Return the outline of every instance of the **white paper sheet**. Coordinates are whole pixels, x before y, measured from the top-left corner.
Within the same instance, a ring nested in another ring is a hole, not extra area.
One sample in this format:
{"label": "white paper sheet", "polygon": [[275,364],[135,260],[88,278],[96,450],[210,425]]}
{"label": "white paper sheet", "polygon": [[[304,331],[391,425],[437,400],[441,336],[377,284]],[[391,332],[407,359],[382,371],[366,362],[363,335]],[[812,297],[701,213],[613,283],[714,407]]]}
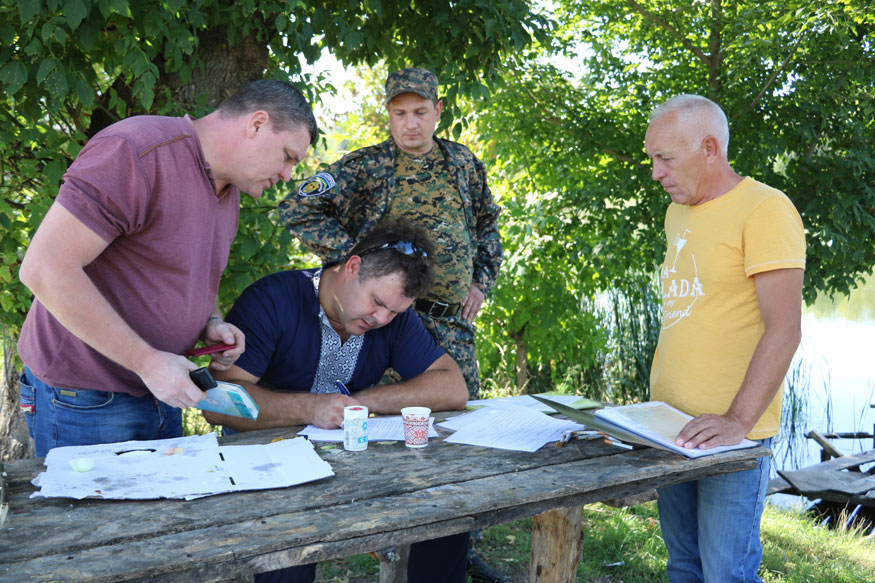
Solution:
{"label": "white paper sheet", "polygon": [[454,417],[438,424],[439,427],[456,430],[445,442],[464,444],[527,452],[534,452],[548,442],[559,440],[564,432],[584,430],[585,426],[572,421],[556,419],[535,410],[525,407],[501,406],[503,407],[487,407],[462,415]]}
{"label": "white paper sheet", "polygon": [[[469,400],[465,407],[469,409],[477,409],[483,407],[523,407],[528,408],[546,413],[555,413],[555,410],[531,397],[530,395],[518,395],[520,396],[502,397],[489,399]],[[590,406],[598,406],[597,402],[575,395],[559,395],[541,394],[540,397],[568,406],[573,406],[579,402],[585,402]]]}
{"label": "white paper sheet", "polygon": [[[385,441],[401,441],[405,439],[404,435],[403,422],[400,416],[392,417],[372,417],[368,419],[368,442]],[[306,436],[313,441],[323,441],[344,442],[344,429],[323,429],[309,424],[297,434]],[[434,428],[434,418],[429,418],[429,438],[440,437]]]}
{"label": "white paper sheet", "polygon": [[[80,499],[88,497],[111,499],[192,498],[226,492],[289,486],[333,475],[330,465],[319,457],[312,445],[304,439],[285,440],[267,445],[219,446],[215,433],[162,440],[124,442],[89,446],[54,447],[45,458],[46,471],[38,475],[33,484],[41,488],[31,497],[62,497]],[[70,462],[76,458],[94,461],[93,469],[85,472],[74,471]]]}
{"label": "white paper sheet", "polygon": [[334,475],[330,465],[318,456],[312,443],[303,438],[283,440],[263,445],[220,446],[219,450],[235,483],[234,491],[276,488],[299,484]]}

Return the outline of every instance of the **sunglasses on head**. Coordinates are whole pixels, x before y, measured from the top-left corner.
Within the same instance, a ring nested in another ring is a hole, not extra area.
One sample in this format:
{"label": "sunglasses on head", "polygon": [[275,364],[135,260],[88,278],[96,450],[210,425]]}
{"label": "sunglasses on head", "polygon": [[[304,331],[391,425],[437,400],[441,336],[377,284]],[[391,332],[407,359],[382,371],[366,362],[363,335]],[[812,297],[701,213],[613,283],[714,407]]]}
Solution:
{"label": "sunglasses on head", "polygon": [[427,252],[419,246],[411,242],[402,240],[395,241],[389,242],[369,249],[361,253],[357,253],[359,257],[363,257],[368,254],[385,249],[393,249],[407,256],[415,256],[417,255],[423,258],[427,258]]}

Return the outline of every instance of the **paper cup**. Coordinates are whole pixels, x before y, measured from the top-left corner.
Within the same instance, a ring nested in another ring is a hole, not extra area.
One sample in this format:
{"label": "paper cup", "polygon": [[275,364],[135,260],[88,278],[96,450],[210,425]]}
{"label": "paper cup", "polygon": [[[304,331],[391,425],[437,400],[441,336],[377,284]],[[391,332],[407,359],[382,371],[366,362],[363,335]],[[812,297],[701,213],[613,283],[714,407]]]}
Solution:
{"label": "paper cup", "polygon": [[400,409],[403,423],[405,439],[405,445],[410,448],[422,448],[428,446],[428,437],[429,421],[431,410],[426,407],[408,407]]}

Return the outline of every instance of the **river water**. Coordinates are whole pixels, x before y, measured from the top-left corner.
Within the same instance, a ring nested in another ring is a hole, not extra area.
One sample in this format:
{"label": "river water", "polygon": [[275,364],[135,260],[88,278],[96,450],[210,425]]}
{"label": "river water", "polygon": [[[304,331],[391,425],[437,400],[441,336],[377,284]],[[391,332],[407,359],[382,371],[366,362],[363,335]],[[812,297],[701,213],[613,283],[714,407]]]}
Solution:
{"label": "river water", "polygon": [[[795,378],[807,379],[807,406],[798,434],[816,429],[822,432],[861,432],[874,433],[875,429],[875,409],[869,406],[875,402],[875,276],[848,296],[820,297],[814,304],[803,309],[802,328],[802,341],[794,360],[794,367],[802,373]],[[773,448],[775,464],[778,469],[795,469],[820,462],[820,446],[813,441],[797,436],[795,440],[783,433]],[[834,439],[831,443],[844,454],[858,453],[875,447],[872,439]]]}

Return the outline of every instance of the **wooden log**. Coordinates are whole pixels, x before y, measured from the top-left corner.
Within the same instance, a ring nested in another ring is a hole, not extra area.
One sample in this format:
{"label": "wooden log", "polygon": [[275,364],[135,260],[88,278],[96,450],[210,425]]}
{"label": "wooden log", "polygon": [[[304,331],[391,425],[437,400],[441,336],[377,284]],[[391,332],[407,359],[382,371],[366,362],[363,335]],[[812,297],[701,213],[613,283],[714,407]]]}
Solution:
{"label": "wooden log", "polygon": [[407,568],[410,549],[410,544],[405,544],[401,545],[395,545],[391,552],[392,556],[390,560],[383,560],[383,557],[379,557],[380,563],[380,583],[407,583]]}
{"label": "wooden log", "polygon": [[568,508],[561,508],[543,513],[534,517],[532,536],[529,583],[574,583],[576,579],[577,565],[581,554],[582,542],[582,506]]}

